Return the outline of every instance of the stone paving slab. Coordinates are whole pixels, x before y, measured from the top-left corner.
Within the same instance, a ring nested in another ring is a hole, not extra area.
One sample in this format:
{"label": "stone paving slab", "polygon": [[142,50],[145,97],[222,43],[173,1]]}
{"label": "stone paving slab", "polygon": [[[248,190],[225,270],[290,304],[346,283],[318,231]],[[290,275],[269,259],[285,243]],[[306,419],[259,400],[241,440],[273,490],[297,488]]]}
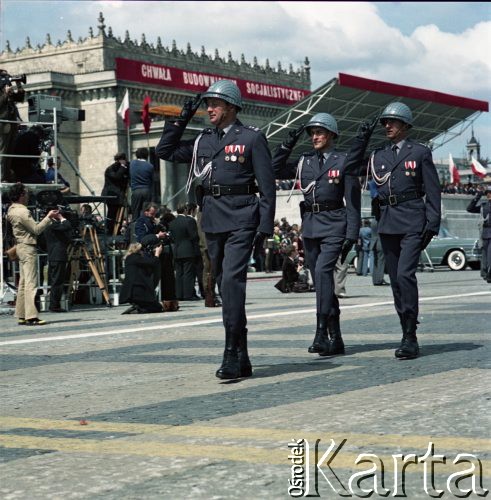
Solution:
{"label": "stone paving slab", "polygon": [[[352,475],[368,467],[354,464],[360,453],[373,453],[384,463],[386,484],[391,496],[402,487],[394,454],[424,456],[431,441],[437,454],[444,454],[448,463],[436,465],[435,486],[444,490],[443,498],[456,498],[446,487],[448,477],[465,466],[452,464],[458,453],[474,454],[483,468],[484,486],[489,488],[491,442],[489,437],[491,289],[473,271],[420,273],[421,292],[420,359],[399,362],[392,355],[401,338],[388,287],[372,287],[368,279],[349,276],[348,285],[349,298],[342,301],[342,324],[348,355],[326,359],[306,353],[314,332],[314,293],[282,295],[272,287],[275,279],[259,277],[248,284],[249,341],[254,377],[234,382],[222,382],[214,377],[224,344],[219,310],[204,308],[201,303],[186,304],[178,313],[120,316],[125,307],[80,308],[63,315],[44,315],[51,323],[35,330],[17,326],[13,317],[0,316],[1,415],[0,420],[0,497],[7,499],[86,499],[291,498],[287,491],[291,472],[288,443],[302,438],[310,443],[311,473],[314,469],[314,446],[317,439],[321,456],[332,440],[341,448],[332,466],[345,487]],[[423,463],[408,466],[405,480],[406,498],[429,498],[423,487]],[[342,498],[320,477],[318,492],[322,498]],[[469,487],[471,480],[464,480],[460,487]]]}

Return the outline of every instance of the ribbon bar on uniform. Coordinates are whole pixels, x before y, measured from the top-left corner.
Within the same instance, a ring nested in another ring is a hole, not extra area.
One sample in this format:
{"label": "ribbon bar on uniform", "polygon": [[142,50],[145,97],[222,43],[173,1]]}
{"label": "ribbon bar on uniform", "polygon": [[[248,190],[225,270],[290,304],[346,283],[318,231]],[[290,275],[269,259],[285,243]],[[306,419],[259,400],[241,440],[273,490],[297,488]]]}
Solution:
{"label": "ribbon bar on uniform", "polygon": [[209,188],[204,187],[204,195],[210,195],[214,197],[218,197],[224,195],[256,194],[258,191],[256,184],[238,185],[222,185],[214,184]]}

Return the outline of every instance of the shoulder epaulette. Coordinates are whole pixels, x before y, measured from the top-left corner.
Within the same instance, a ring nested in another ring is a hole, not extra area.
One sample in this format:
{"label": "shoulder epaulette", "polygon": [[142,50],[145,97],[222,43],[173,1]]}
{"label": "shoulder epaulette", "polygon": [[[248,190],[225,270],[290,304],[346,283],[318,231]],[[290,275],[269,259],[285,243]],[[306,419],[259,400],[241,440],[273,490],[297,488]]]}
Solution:
{"label": "shoulder epaulette", "polygon": [[213,130],[212,128],[207,128],[203,129],[202,133],[205,134],[210,134],[214,131]]}
{"label": "shoulder epaulette", "polygon": [[245,125],[244,128],[255,131],[255,132],[259,132],[261,131],[260,128],[257,127],[252,125]]}

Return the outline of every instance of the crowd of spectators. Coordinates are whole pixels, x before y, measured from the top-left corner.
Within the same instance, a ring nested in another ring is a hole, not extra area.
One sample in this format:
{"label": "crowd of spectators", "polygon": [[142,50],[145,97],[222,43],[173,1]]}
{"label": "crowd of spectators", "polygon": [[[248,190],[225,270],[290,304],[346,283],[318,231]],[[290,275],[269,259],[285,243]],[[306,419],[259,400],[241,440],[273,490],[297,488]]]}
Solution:
{"label": "crowd of spectators", "polygon": [[265,239],[263,246],[260,248],[256,248],[251,258],[251,266],[253,271],[270,273],[274,271],[278,271],[282,269],[286,250],[290,245],[297,251],[299,260],[303,261],[304,257],[304,248],[299,225],[295,224],[290,225],[285,217],[280,221],[276,220],[274,224],[274,230],[273,235],[269,238]]}
{"label": "crowd of spectators", "polygon": [[442,193],[449,194],[459,194],[475,196],[479,192],[483,192],[484,188],[482,184],[468,183],[464,184],[460,183],[452,183],[446,182],[442,187]]}

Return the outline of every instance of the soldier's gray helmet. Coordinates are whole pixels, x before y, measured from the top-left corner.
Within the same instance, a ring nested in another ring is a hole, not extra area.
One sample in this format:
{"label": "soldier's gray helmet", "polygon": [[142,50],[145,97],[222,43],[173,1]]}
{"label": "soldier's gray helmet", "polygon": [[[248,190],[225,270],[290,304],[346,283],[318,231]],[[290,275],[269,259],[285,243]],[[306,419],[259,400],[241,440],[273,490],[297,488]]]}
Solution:
{"label": "soldier's gray helmet", "polygon": [[337,122],[333,116],[327,113],[318,113],[312,117],[305,127],[307,133],[310,133],[310,127],[322,127],[335,134],[335,137],[339,136]]}
{"label": "soldier's gray helmet", "polygon": [[235,83],[229,80],[221,80],[214,82],[202,96],[206,103],[206,98],[218,98],[223,100],[235,106],[240,110],[242,109],[242,102],[241,93],[239,89]]}
{"label": "soldier's gray helmet", "polygon": [[388,104],[380,116],[380,122],[383,126],[386,119],[395,119],[399,120],[408,125],[412,127],[413,122],[413,118],[412,113],[409,107],[405,104],[401,102],[393,102]]}

